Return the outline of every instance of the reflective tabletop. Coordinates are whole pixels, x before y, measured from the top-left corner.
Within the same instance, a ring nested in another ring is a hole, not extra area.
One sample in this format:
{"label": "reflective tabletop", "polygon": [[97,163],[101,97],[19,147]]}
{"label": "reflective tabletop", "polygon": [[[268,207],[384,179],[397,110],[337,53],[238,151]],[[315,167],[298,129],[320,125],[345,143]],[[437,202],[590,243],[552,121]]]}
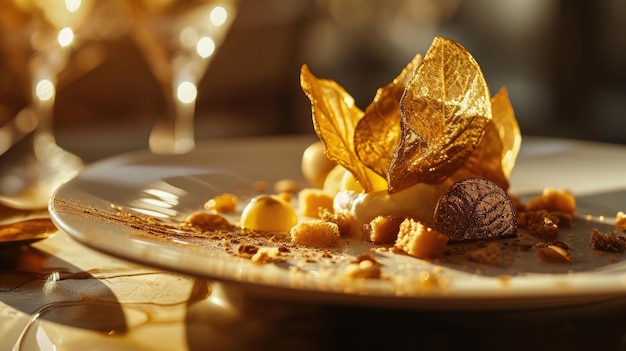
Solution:
{"label": "reflective tabletop", "polygon": [[[324,300],[287,300],[269,295],[252,295],[238,285],[170,272],[113,257],[78,243],[65,233],[55,232],[47,238],[27,245],[0,247],[0,350],[243,350],[254,349],[291,350],[324,350],[365,348],[450,350],[474,348],[491,349],[626,349],[626,284],[623,294],[602,301],[551,307],[520,309],[515,307],[484,311],[472,309],[420,309],[386,308]],[[557,139],[527,138],[523,143],[520,167],[512,176],[512,192],[523,193],[538,184],[556,187],[572,169],[605,167],[606,163],[619,162],[626,149],[620,146]],[[611,215],[625,208],[626,182],[621,175],[608,169],[591,178],[585,171],[570,176],[570,187],[582,205],[605,209]],[[284,155],[287,161],[297,165],[299,155],[313,140],[310,135],[293,137],[216,140],[202,143],[197,147],[215,150],[215,157],[231,158],[237,154],[258,152]],[[47,211],[19,211],[1,207],[2,222],[30,218],[48,219]],[[297,166],[272,178],[299,177]]]}

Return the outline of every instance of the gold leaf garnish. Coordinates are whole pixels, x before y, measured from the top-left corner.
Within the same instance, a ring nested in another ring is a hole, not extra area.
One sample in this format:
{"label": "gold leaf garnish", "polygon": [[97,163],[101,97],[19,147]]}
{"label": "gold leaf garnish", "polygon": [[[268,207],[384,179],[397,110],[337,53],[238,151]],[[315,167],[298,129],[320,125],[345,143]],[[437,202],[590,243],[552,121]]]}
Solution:
{"label": "gold leaf garnish", "polygon": [[492,119],[497,129],[502,145],[502,152],[501,156],[502,162],[502,169],[505,176],[509,177],[516,161],[521,145],[522,138],[519,125],[516,119],[514,111],[509,99],[508,90],[504,87],[491,99],[492,113]]}
{"label": "gold leaf garnish", "polygon": [[421,182],[433,184],[440,184],[462,166],[478,144],[491,118],[490,93],[479,66],[469,52],[459,44],[451,40],[443,38],[435,38],[422,63],[409,83],[401,100],[401,135],[388,171],[389,192],[395,192]]}
{"label": "gold leaf garnish", "polygon": [[354,141],[357,155],[362,162],[380,176],[386,179],[389,165],[400,136],[400,120],[401,116],[400,101],[405,89],[406,84],[414,73],[415,69],[422,63],[422,57],[419,53],[401,72],[393,81],[378,90],[374,99],[366,109],[363,118],[358,122],[355,130]]}
{"label": "gold leaf garnish", "polygon": [[462,167],[472,176],[477,176],[491,180],[505,190],[508,190],[509,184],[508,180],[519,151],[521,143],[521,133],[508,97],[508,92],[506,88],[502,88],[491,100],[492,112],[492,118],[491,122],[485,129],[485,133],[479,144]]}
{"label": "gold leaf garnish", "polygon": [[499,136],[497,127],[493,121],[486,126],[484,135],[481,141],[468,158],[462,167],[468,173],[464,176],[471,177],[479,177],[489,179],[506,191],[509,186],[508,178],[504,173],[502,167],[501,156],[503,149],[502,143]]}
{"label": "gold leaf garnish", "polygon": [[302,67],[301,82],[304,91],[311,101],[315,131],[323,142],[328,156],[349,171],[367,192],[380,188],[382,180],[375,173],[387,179],[388,192],[396,192],[418,183],[447,184],[468,177],[480,177],[490,179],[507,191],[509,185],[508,180],[520,149],[521,134],[505,87],[492,98],[479,66],[471,55],[458,42],[436,37],[424,60],[418,54],[391,83],[379,89],[373,101],[364,112],[355,107],[353,98],[334,81],[319,79],[312,75],[306,66]]}
{"label": "gold leaf garnish", "polygon": [[310,72],[307,65],[303,65],[300,76],[302,89],[310,100],[314,127],[315,131],[325,147],[325,153],[329,158],[345,168],[357,179],[366,192],[372,191],[372,185],[367,175],[367,167],[359,159],[356,153],[354,143],[354,132],[357,124],[364,114],[355,104],[354,99],[337,82],[326,79],[319,79]]}

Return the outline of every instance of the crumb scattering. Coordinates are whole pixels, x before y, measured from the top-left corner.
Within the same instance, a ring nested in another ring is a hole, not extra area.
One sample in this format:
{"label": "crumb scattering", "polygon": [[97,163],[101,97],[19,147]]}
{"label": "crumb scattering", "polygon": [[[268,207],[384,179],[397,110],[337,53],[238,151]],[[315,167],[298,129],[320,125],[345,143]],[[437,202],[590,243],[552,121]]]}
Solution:
{"label": "crumb scattering", "polygon": [[198,211],[191,214],[183,221],[184,224],[188,224],[199,228],[205,231],[215,231],[224,229],[228,229],[234,227],[234,225],[230,223],[228,219],[218,214],[212,213],[202,212]]}
{"label": "crumb scattering", "polygon": [[377,279],[381,278],[381,268],[380,264],[374,261],[367,259],[363,259],[362,261],[349,263],[346,267],[344,273],[348,278],[357,279]]}
{"label": "crumb scattering", "polygon": [[398,249],[412,256],[422,259],[433,259],[441,257],[449,239],[447,236],[434,229],[428,227],[423,224],[408,217],[401,223],[397,239],[394,246]]}
{"label": "crumb scattering", "polygon": [[528,201],[526,205],[526,210],[530,211],[545,210],[551,212],[562,212],[571,215],[575,214],[576,206],[575,197],[565,190],[559,190],[551,188],[545,188],[542,194]]}
{"label": "crumb scattering", "polygon": [[622,234],[616,234],[612,232],[604,233],[600,232],[597,228],[592,228],[590,235],[589,247],[595,250],[602,251],[617,253],[621,253],[626,251],[626,236]]}
{"label": "crumb scattering", "polygon": [[552,241],[557,240],[559,232],[559,218],[555,215],[545,210],[540,210],[536,211],[531,211],[520,213],[520,227],[528,230],[531,235],[546,241]]}
{"label": "crumb scattering", "polygon": [[209,200],[203,205],[206,210],[213,210],[219,213],[234,213],[237,207],[238,197],[230,193],[224,193],[213,198]]}
{"label": "crumb scattering", "polygon": [[375,244],[389,244],[394,243],[397,239],[401,223],[407,218],[405,217],[393,215],[379,215],[364,225],[363,232],[365,239]]}
{"label": "crumb scattering", "polygon": [[338,212],[334,212],[327,209],[320,208],[319,216],[323,221],[335,223],[337,226],[341,237],[345,237],[350,235],[350,231],[352,222],[352,217],[346,215],[346,214]]}
{"label": "crumb scattering", "polygon": [[319,218],[321,211],[333,211],[333,197],[321,189],[313,188],[304,188],[298,194],[298,208],[303,216],[315,218]]}
{"label": "crumb scattering", "polygon": [[501,245],[496,242],[491,242],[480,248],[466,252],[465,257],[469,260],[477,263],[489,265],[494,266],[498,266],[502,264],[502,252]]}
{"label": "crumb scattering", "polygon": [[254,255],[252,255],[250,259],[253,263],[260,264],[273,263],[285,261],[282,257],[282,253],[279,247],[263,247],[258,249]]}
{"label": "crumb scattering", "polygon": [[537,249],[537,255],[542,261],[550,263],[572,263],[573,259],[571,255],[567,250],[560,246],[550,244],[545,247]]}
{"label": "crumb scattering", "polygon": [[336,245],[340,236],[339,230],[338,226],[334,223],[321,220],[309,220],[307,221],[302,221],[291,228],[290,233],[292,242],[297,245],[302,245],[312,247],[330,247]]}
{"label": "crumb scattering", "polygon": [[277,193],[284,193],[282,192],[291,193],[296,193],[300,190],[300,186],[297,181],[296,181],[292,179],[284,179],[277,181],[274,185],[274,191]]}

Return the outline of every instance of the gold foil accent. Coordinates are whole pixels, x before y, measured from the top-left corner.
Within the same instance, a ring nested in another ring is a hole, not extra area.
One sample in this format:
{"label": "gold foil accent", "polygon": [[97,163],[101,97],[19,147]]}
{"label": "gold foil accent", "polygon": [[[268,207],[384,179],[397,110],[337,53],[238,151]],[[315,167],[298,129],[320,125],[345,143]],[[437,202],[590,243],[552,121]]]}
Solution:
{"label": "gold foil accent", "polygon": [[492,119],[497,129],[502,145],[502,166],[503,172],[506,177],[510,176],[520,150],[522,138],[520,128],[516,119],[514,111],[509,99],[508,90],[504,87],[491,99],[492,111]]}
{"label": "gold foil accent", "polygon": [[391,83],[379,88],[373,101],[366,109],[363,117],[357,124],[354,135],[356,151],[360,160],[380,176],[386,179],[388,169],[400,136],[400,120],[401,116],[400,103],[406,85],[418,66],[422,63],[422,55],[418,54],[414,58]]}
{"label": "gold foil accent", "polygon": [[352,96],[334,81],[326,79],[319,79],[311,73],[307,65],[303,65],[301,71],[301,86],[306,95],[311,100],[311,105],[314,129],[324,146],[326,155],[331,159],[351,172],[366,192],[372,190],[372,185],[366,174],[367,168],[364,163],[360,161],[357,155],[354,143],[354,136],[356,125],[364,114],[356,105]]}
{"label": "gold foil accent", "polygon": [[388,174],[389,192],[395,192],[419,183],[440,184],[462,166],[477,146],[491,117],[490,93],[479,66],[471,54],[459,44],[451,40],[436,37],[412,80],[408,84],[401,100],[401,136],[390,165]]}

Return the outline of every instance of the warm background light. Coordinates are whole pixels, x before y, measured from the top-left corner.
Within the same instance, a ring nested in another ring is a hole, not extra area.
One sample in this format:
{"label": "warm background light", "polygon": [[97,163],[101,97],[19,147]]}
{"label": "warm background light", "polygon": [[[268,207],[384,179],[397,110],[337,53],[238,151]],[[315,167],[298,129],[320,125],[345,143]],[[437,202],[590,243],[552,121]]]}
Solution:
{"label": "warm background light", "polygon": [[80,0],[65,0],[65,5],[67,10],[71,13],[77,12],[78,10],[81,6],[82,1]]}
{"label": "warm background light", "polygon": [[192,103],[196,100],[197,94],[197,88],[193,83],[189,82],[183,82],[178,85],[177,90],[177,98],[182,102],[187,104]]}
{"label": "warm background light", "polygon": [[220,26],[224,24],[226,21],[228,17],[228,13],[226,9],[225,8],[221,6],[217,6],[211,11],[210,16],[211,23],[212,23],[216,26]]}
{"label": "warm background light", "polygon": [[[615,0],[596,2],[580,2],[564,0],[379,0],[363,1],[304,0],[300,1],[240,0],[229,34],[216,50],[210,42],[216,39],[209,33],[199,33],[217,26],[224,18],[231,19],[228,8],[212,7],[202,27],[182,29],[175,43],[200,60],[212,59],[209,69],[196,86],[175,98],[196,103],[196,136],[201,138],[312,132],[310,106],[299,85],[300,66],[305,62],[317,76],[336,80],[353,95],[358,106],[364,109],[379,87],[389,82],[417,52],[425,52],[434,36],[445,36],[460,42],[476,57],[490,87],[495,90],[506,84],[523,133],[626,143],[626,120],[622,115],[626,108],[626,48],[626,2]],[[93,46],[77,53],[73,58],[97,56],[105,49],[109,50],[106,61],[82,71],[80,76],[69,70],[60,75],[56,93],[55,120],[59,143],[69,149],[100,157],[122,150],[145,148],[156,115],[166,109],[164,94],[146,58],[129,37],[123,37],[108,46]],[[0,126],[28,103],[19,82],[7,63],[18,58],[0,56]],[[172,0],[148,1],[155,12],[176,3]],[[69,49],[77,50],[76,42],[83,35],[79,29]],[[91,2],[83,0],[77,12],[85,11]],[[76,147],[87,144],[92,149]]]}
{"label": "warm background light", "polygon": [[206,58],[210,56],[214,53],[216,47],[214,42],[211,38],[207,37],[203,37],[198,41],[196,51],[197,49],[198,56],[199,54],[202,58]]}
{"label": "warm background light", "polygon": [[46,79],[42,79],[36,83],[35,92],[37,98],[41,101],[47,101],[52,99],[55,95],[55,89],[54,85],[50,80]]}
{"label": "warm background light", "polygon": [[70,45],[73,41],[74,37],[74,34],[71,28],[67,27],[65,27],[59,31],[58,38],[58,42],[62,47],[66,47]]}

